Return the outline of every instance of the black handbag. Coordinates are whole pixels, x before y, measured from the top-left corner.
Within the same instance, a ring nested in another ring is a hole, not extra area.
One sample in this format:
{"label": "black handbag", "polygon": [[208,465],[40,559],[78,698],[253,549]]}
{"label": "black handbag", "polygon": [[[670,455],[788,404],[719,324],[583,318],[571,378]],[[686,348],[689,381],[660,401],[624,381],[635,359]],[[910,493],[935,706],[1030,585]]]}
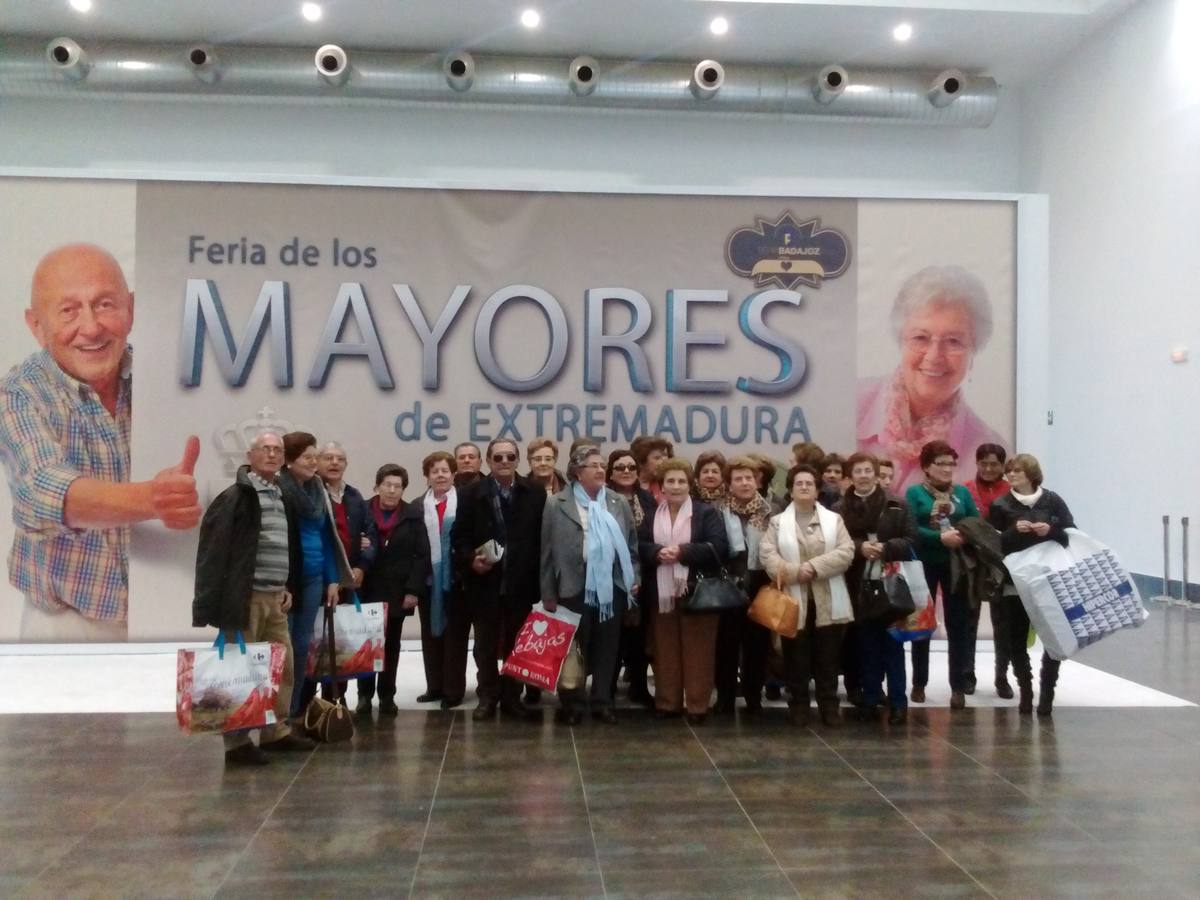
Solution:
{"label": "black handbag", "polygon": [[[884,571],[882,563],[875,561],[868,561],[860,588],[858,600],[859,617],[862,621],[887,625],[916,611],[916,606],[907,583],[898,571],[890,574]],[[876,577],[870,577],[873,563],[878,565]]]}
{"label": "black handbag", "polygon": [[697,572],[696,582],[692,590],[681,602],[682,612],[692,614],[718,613],[730,610],[741,609],[749,605],[749,598],[736,579],[728,573],[714,547],[709,543],[705,543],[717,560],[720,570],[719,575],[707,576]]}

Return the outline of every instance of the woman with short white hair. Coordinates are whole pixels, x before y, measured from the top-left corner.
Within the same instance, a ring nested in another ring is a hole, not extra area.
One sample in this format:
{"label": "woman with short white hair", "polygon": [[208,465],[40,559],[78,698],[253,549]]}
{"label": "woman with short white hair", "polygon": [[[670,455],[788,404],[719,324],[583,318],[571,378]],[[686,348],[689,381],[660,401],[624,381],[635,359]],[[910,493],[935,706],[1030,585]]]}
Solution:
{"label": "woman with short white hair", "polygon": [[962,456],[969,456],[983,443],[1007,444],[1003,439],[970,409],[962,395],[961,387],[969,374],[976,354],[985,347],[993,331],[992,308],[983,284],[977,276],[960,266],[929,266],[912,275],[899,289],[890,316],[890,326],[901,352],[900,363],[891,375],[859,383],[857,410],[857,449],[895,461],[895,473],[891,489],[897,496],[924,478],[919,463],[921,447],[934,440],[946,441]]}

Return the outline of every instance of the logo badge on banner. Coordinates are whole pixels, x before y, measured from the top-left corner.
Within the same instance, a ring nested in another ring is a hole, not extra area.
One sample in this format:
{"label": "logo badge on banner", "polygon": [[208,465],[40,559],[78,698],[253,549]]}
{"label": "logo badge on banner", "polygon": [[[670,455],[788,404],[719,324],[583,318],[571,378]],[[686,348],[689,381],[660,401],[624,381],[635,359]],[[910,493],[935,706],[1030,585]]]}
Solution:
{"label": "logo badge on banner", "polygon": [[726,247],[726,261],[731,270],[740,276],[752,278],[756,286],[765,287],[774,284],[786,289],[792,289],[801,284],[819,288],[822,280],[836,278],[848,270],[850,259],[850,247],[846,236],[835,229],[821,228],[819,217],[798,222],[796,216],[788,210],[775,222],[756,217],[756,226],[736,229],[729,237]]}

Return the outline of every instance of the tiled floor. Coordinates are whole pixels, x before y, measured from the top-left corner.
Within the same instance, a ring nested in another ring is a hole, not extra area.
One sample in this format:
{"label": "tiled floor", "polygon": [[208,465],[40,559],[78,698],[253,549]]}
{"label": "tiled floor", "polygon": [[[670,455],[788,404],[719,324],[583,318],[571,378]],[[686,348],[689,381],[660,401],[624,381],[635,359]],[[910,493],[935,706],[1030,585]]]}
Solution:
{"label": "tiled floor", "polygon": [[[618,726],[513,722],[473,723],[468,712],[412,711],[360,728],[353,742],[274,762],[266,769],[224,771],[219,741],[179,734],[169,713],[0,715],[0,896],[329,897],[477,896],[848,897],[1194,897],[1200,895],[1200,708],[1060,708],[1051,721],[1019,716],[1014,708],[975,707],[960,712],[916,708],[902,729],[848,723],[839,729],[792,728],[781,711],[692,727],[627,710]],[[1138,677],[1139,658],[1159,687],[1195,699],[1193,668],[1176,635],[1166,662],[1156,616],[1142,631],[1112,638],[1128,677]]]}

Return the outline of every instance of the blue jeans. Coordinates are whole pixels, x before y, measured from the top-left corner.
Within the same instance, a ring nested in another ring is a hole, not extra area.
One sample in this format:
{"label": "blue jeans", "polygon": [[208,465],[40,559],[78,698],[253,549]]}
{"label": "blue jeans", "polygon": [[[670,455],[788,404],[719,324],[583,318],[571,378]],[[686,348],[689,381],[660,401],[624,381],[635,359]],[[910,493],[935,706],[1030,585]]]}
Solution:
{"label": "blue jeans", "polygon": [[863,705],[869,707],[877,706],[880,701],[880,687],[886,673],[889,704],[893,709],[903,709],[907,707],[904,645],[890,636],[885,626],[872,623],[860,622],[857,627],[858,645],[862,669]]}
{"label": "blue jeans", "polygon": [[325,585],[323,575],[319,574],[314,576],[304,576],[301,581],[299,595],[292,598],[292,607],[288,614],[288,625],[293,648],[294,662],[293,701],[290,715],[294,717],[300,714],[301,698],[307,664],[308,651],[315,631],[316,621],[322,605]]}

